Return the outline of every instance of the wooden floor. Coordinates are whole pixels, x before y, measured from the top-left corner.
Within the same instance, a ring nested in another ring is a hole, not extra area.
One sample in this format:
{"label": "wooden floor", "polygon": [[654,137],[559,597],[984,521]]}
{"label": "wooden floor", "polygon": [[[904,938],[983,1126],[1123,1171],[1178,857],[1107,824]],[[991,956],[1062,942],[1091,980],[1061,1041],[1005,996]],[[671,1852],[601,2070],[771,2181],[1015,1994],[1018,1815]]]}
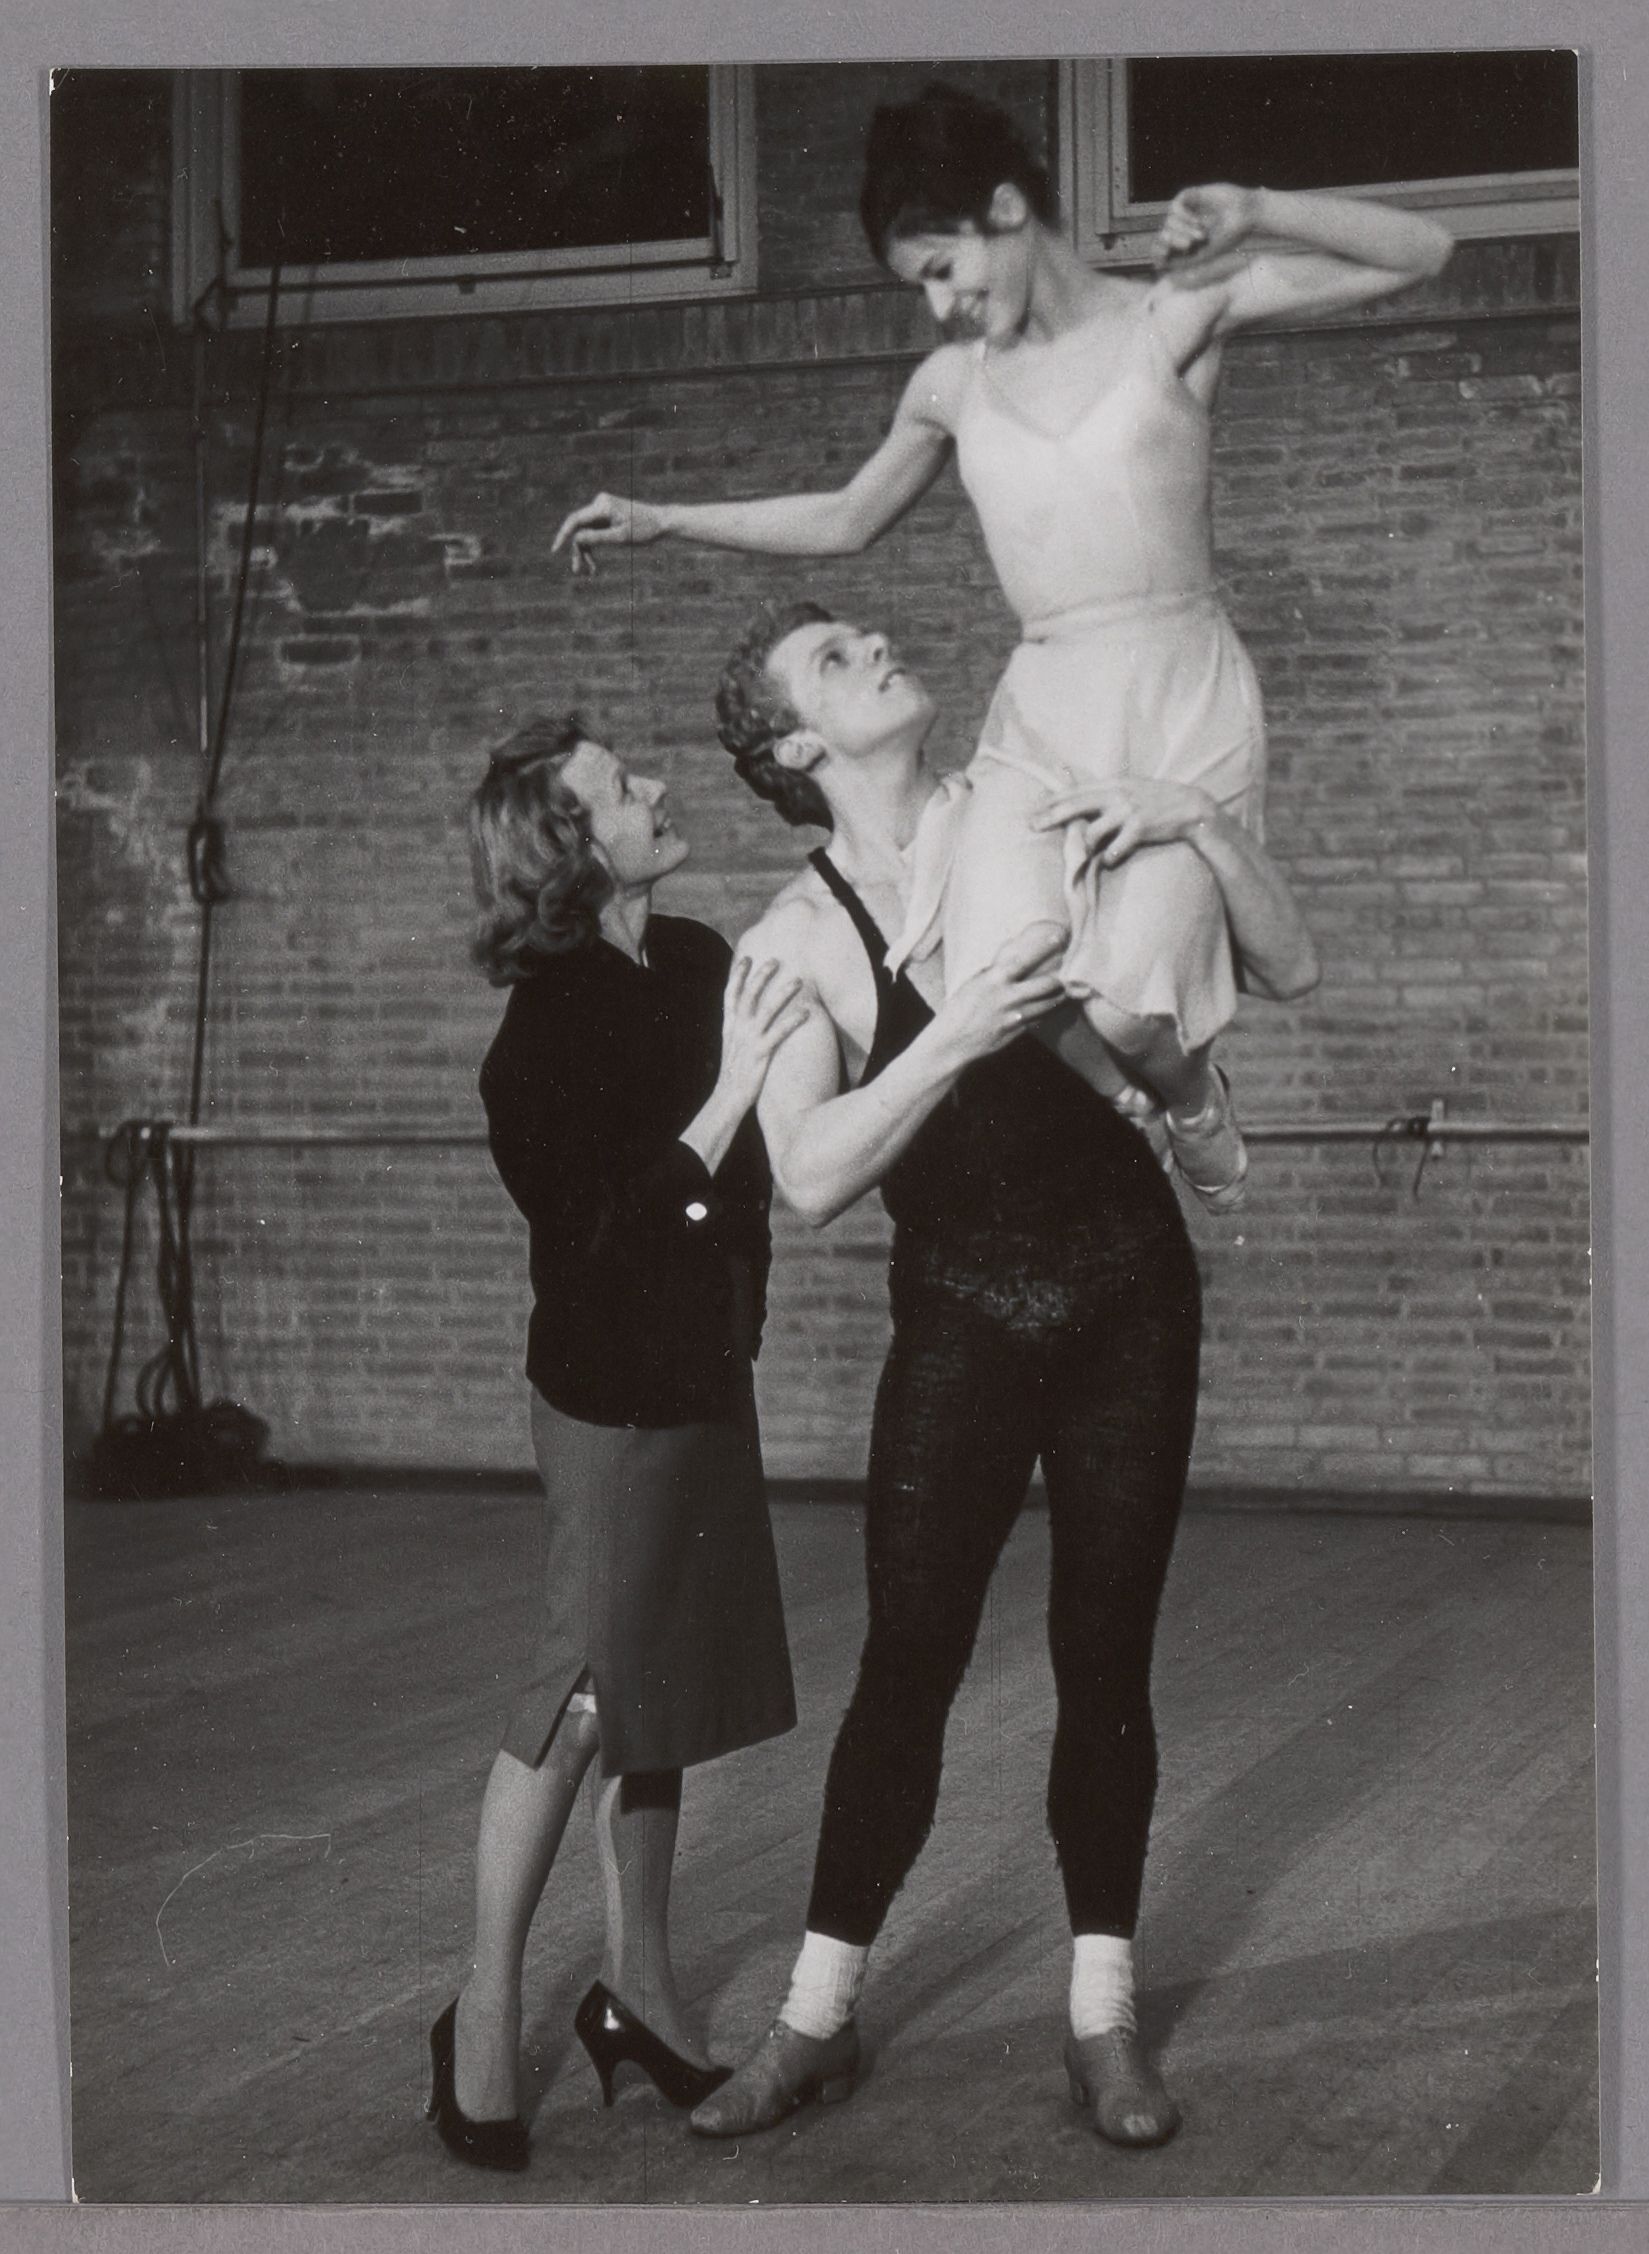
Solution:
{"label": "wooden floor", "polygon": [[[130,2201],[579,2202],[1041,2201],[1157,2196],[1588,2192],[1597,2178],[1589,1539],[1574,1525],[1239,1511],[1189,1516],[1177,1552],[1156,1667],[1164,1768],[1141,1939],[1145,2024],[1162,2045],[1188,2126],[1163,2153],[1125,2154],[1098,2143],[1066,2100],[1059,2058],[1068,1942],[1041,1809],[1051,1698],[1041,1629],[1046,1522],[1030,1511],[1012,1541],[954,1722],[939,1825],[879,1945],[863,2019],[873,2067],[854,2099],[737,2146],[697,2142],[642,2083],[606,2114],[569,2022],[601,1946],[590,1826],[577,1819],[536,1926],[527,1982],[534,2162],[523,2178],[486,2178],[451,2163],[422,2121],[427,2031],[467,1955],[472,1841],[480,1787],[529,1635],[538,1528],[530,1496],[332,1493],[169,1505],[70,1507],[68,1525],[75,2184],[81,2197]],[[734,2057],[764,2028],[780,1996],[804,1904],[823,1768],[862,1626],[856,1509],[786,1502],[775,1510],[803,1721],[791,1737],[691,1775],[674,1912],[679,1967],[719,2055]]]}

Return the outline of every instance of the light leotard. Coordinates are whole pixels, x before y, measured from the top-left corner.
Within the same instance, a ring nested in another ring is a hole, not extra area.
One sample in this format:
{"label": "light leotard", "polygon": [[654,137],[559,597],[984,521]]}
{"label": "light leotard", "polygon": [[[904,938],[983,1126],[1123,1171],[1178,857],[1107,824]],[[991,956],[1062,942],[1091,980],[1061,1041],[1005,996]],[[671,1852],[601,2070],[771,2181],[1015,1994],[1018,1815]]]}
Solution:
{"label": "light leotard", "polygon": [[[1262,816],[1265,749],[1260,693],[1251,663],[1214,593],[1211,555],[1209,414],[1186,386],[1162,342],[1147,293],[1131,314],[1112,376],[1063,429],[1046,429],[1004,392],[988,351],[977,348],[954,430],[959,468],[1003,589],[1024,630],[987,714],[958,822],[942,907],[914,908],[903,952],[943,940],[946,982],[956,984],[989,961],[1003,941],[1041,920],[1070,928],[1064,980],[1104,1033],[1145,1018],[1171,1018],[1188,1049],[1211,1039],[1234,1014],[1238,992],[1221,895],[1205,863],[1184,843],[1141,849],[1113,871],[1082,865],[1076,839],[1028,827],[1050,789],[1130,772],[1197,785],[1257,834]],[[1081,352],[1082,331],[1060,342]]]}

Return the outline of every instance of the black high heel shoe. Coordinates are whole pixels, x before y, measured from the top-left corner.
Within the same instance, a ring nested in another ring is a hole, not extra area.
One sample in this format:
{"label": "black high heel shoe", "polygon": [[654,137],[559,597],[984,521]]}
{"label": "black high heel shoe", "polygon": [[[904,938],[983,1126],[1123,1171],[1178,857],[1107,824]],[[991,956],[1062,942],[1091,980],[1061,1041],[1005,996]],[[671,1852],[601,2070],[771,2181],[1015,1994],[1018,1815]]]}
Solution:
{"label": "black high heel shoe", "polygon": [[431,2028],[432,2089],[425,2116],[434,2122],[443,2143],[458,2158],[478,2167],[517,2173],[528,2166],[529,2142],[526,2126],[518,2117],[477,2121],[464,2114],[455,2096],[456,1997]]}
{"label": "black high heel shoe", "polygon": [[600,2079],[606,2107],[614,2103],[614,2074],[620,2063],[630,2062],[646,2074],[669,2103],[682,2109],[697,2106],[731,2076],[727,2066],[697,2067],[672,2050],[598,1980],[584,1996],[575,2013],[574,2028]]}

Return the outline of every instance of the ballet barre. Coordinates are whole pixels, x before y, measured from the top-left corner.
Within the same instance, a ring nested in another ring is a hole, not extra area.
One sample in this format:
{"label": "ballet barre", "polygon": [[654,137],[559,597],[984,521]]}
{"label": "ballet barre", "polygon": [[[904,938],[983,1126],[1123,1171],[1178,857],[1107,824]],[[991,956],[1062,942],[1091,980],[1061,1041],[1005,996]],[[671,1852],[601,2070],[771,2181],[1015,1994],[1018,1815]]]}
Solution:
{"label": "ballet barre", "polygon": [[[1303,1146],[1340,1143],[1431,1143],[1583,1146],[1591,1140],[1585,1120],[1519,1120],[1450,1117],[1439,1098],[1425,1111],[1381,1116],[1280,1119],[1241,1118],[1242,1134],[1250,1145]],[[453,1126],[418,1127],[392,1124],[270,1123],[180,1124],[158,1117],[129,1120],[113,1133],[95,1129],[70,1130],[64,1140],[108,1142],[121,1136],[197,1149],[486,1148],[486,1130]]]}

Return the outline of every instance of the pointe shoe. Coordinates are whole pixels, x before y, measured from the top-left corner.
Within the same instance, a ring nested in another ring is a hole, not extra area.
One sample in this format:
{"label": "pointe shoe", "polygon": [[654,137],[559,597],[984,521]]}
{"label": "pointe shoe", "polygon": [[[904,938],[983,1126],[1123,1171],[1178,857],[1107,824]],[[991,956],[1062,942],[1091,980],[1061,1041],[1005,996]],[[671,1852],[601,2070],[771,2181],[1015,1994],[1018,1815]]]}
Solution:
{"label": "pointe shoe", "polygon": [[856,2025],[851,2021],[829,2038],[813,2038],[779,2021],[718,2091],[694,2109],[688,2125],[697,2134],[709,2137],[732,2137],[769,2129],[809,2102],[836,2103],[851,2097],[860,2069],[860,2046]]}
{"label": "pointe shoe", "polygon": [[615,2068],[628,2060],[646,2074],[670,2104],[684,2108],[697,2105],[728,2080],[732,2069],[721,2065],[700,2068],[677,2054],[599,1981],[595,1982],[575,2012],[574,2028],[600,2078],[605,2106],[613,2105]]}
{"label": "pointe shoe", "polygon": [[1072,2102],[1091,2112],[1095,2131],[1112,2143],[1137,2148],[1167,2143],[1181,2125],[1181,2113],[1131,2030],[1119,2028],[1082,2038],[1067,2034],[1065,2060]]}
{"label": "pointe shoe", "polygon": [[1165,1172],[1173,1172],[1175,1163],[1174,1149],[1169,1130],[1166,1111],[1144,1088],[1131,1084],[1110,1098],[1115,1109],[1143,1135],[1158,1163]]}
{"label": "pointe shoe", "polygon": [[1188,1118],[1171,1107],[1164,1116],[1175,1162],[1189,1187],[1208,1210],[1222,1214],[1238,1210],[1245,1202],[1249,1158],[1232,1106],[1229,1080],[1223,1070],[1215,1066],[1211,1091],[1201,1110]]}
{"label": "pointe shoe", "polygon": [[455,2063],[457,1998],[453,2000],[431,2029],[432,2089],[426,2112],[450,2153],[472,2165],[505,2172],[519,2172],[528,2166],[529,2142],[526,2126],[518,2117],[474,2121],[459,2108],[455,2093]]}

